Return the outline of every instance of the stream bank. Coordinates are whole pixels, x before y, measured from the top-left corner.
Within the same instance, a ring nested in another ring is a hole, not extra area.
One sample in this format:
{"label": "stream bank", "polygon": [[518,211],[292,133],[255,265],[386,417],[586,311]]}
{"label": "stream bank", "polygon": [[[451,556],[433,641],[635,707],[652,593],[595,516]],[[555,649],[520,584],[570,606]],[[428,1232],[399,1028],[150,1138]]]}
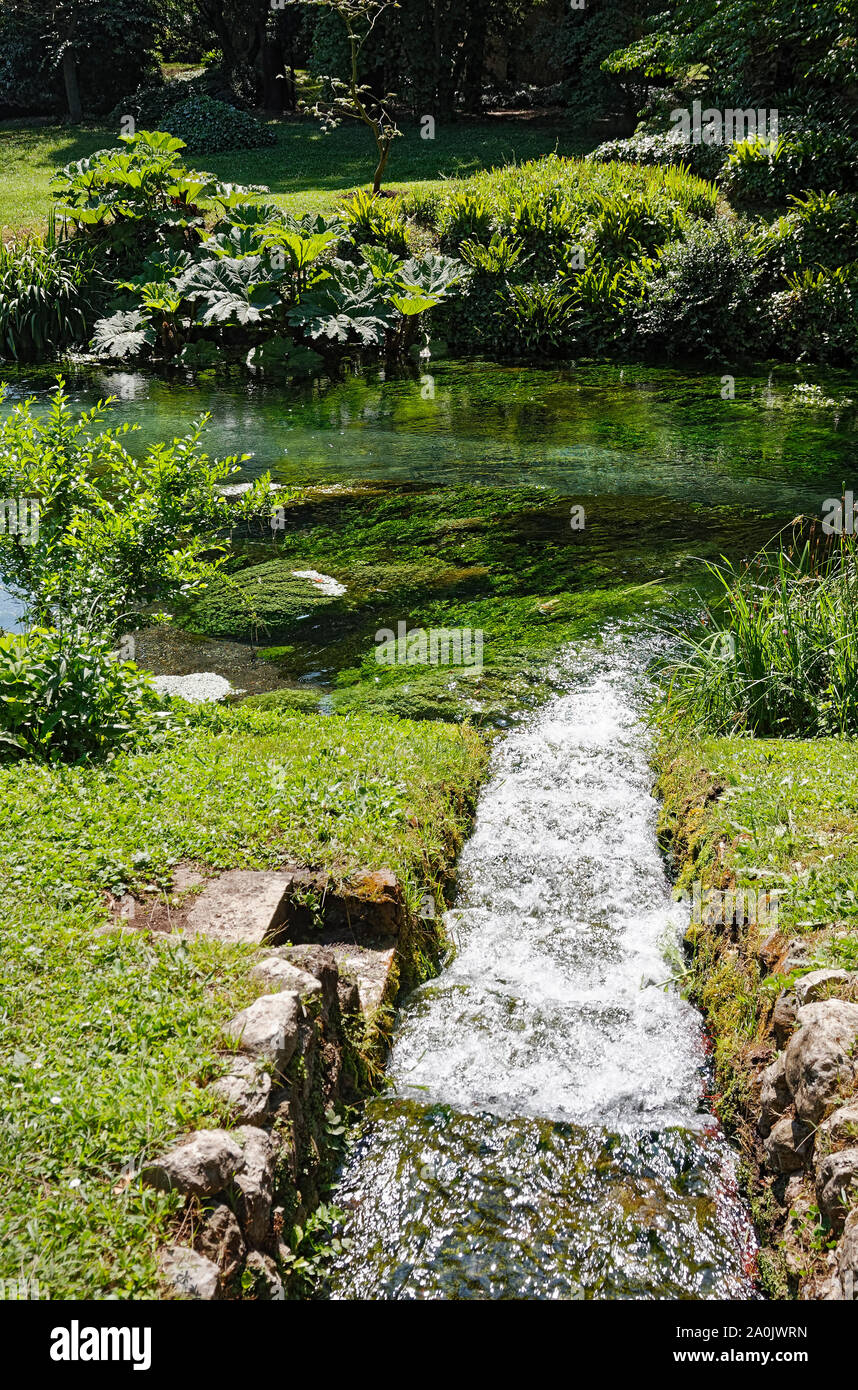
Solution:
{"label": "stream bank", "polygon": [[[692,970],[688,993],[706,1017],[717,1075],[713,1107],[738,1143],[761,1245],[758,1262],[762,1286],[772,1298],[850,1300],[858,1293],[858,989],[858,752],[850,739],[783,740],[715,739],[659,747],[662,842],[673,859],[680,889],[700,891],[703,909],[687,934]],[[777,911],[761,921],[749,895],[776,894]]]}

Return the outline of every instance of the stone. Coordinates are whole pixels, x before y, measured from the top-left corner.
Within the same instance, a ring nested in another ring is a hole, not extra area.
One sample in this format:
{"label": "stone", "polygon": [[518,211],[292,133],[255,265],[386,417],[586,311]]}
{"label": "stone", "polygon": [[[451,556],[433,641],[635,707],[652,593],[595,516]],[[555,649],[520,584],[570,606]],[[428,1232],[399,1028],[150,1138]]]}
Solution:
{"label": "stone", "polygon": [[260,945],[285,923],[289,908],[288,893],[294,876],[288,872],[244,870],[231,870],[221,875],[207,886],[191,907],[185,920],[185,929],[188,935],[200,935],[224,941]]}
{"label": "stone", "polygon": [[361,1000],[357,984],[351,981],[340,979],[338,987],[338,1001],[341,1014],[348,1015],[359,1013],[361,1008]]}
{"label": "stone", "polygon": [[218,1202],[209,1214],[197,1233],[195,1244],[197,1251],[217,1266],[223,1283],[230,1281],[243,1268],[246,1252],[246,1247],[239,1224],[231,1208],[224,1202]]}
{"label": "stone", "polygon": [[278,1151],[278,1144],[265,1130],[245,1125],[235,1133],[244,1155],[244,1166],[235,1177],[237,1214],[248,1243],[257,1246],[264,1244],[268,1237],[273,1199],[275,1163]]}
{"label": "stone", "polygon": [[354,949],[342,954],[339,960],[340,971],[356,982],[362,1011],[368,1016],[375,1012],[387,996],[395,953],[393,947],[386,949]]}
{"label": "stone", "polygon": [[160,1266],[162,1278],[175,1297],[188,1300],[209,1301],[217,1299],[220,1285],[220,1272],[217,1265],[207,1257],[187,1247],[172,1245],[161,1251]]}
{"label": "stone", "polygon": [[246,1269],[254,1276],[257,1295],[263,1301],[285,1301],[285,1294],[282,1283],[273,1260],[259,1251],[252,1251],[247,1258]]}
{"label": "stone", "polygon": [[846,1220],[842,1237],[837,1249],[837,1271],[843,1298],[849,1301],[858,1301],[858,1208],[852,1210]]}
{"label": "stone", "polygon": [[834,999],[804,1005],[798,1012],[798,1030],[791,1038],[784,1055],[786,1080],[794,1099],[797,1116],[806,1123],[818,1124],[845,1090],[850,1089],[856,1073],[855,1045],[858,1040],[858,1005]]}
{"label": "stone", "polygon": [[174,1190],[201,1198],[213,1196],[228,1187],[244,1161],[241,1149],[225,1130],[194,1131],[187,1139],[143,1168],[141,1178],[143,1182],[162,1190]]}
{"label": "stone", "polygon": [[822,1159],[817,1168],[816,1185],[817,1198],[820,1210],[831,1222],[836,1229],[842,1227],[851,1204],[858,1202],[858,1148],[842,1149]]}
{"label": "stone", "polygon": [[789,1115],[785,1115],[775,1123],[765,1141],[764,1146],[768,1165],[776,1171],[783,1173],[793,1173],[805,1167],[811,1158],[813,1149],[812,1137],[814,1132],[811,1126],[806,1125]]}
{"label": "stone", "polygon": [[271,1088],[271,1078],[252,1057],[237,1055],[230,1060],[230,1069],[226,1074],[211,1083],[211,1090],[227,1103],[234,1121],[241,1124],[260,1125],[264,1123],[267,1114]]}
{"label": "stone", "polygon": [[370,907],[371,928],[386,935],[397,935],[405,921],[404,901],[399,883],[395,875],[389,869],[361,872],[354,876],[344,897],[349,904],[353,893],[363,906],[363,912],[358,908],[358,915],[362,915]]}
{"label": "stone", "polygon": [[290,1060],[297,1046],[301,1012],[299,995],[289,990],[274,994],[263,995],[233,1018],[226,1026],[225,1032],[230,1043],[246,1054],[270,1064],[277,1073],[282,1072]]}
{"label": "stone", "polygon": [[818,969],[810,972],[797,980],[795,986],[795,994],[798,1005],[803,1006],[828,996],[831,984],[842,983],[849,984],[853,978],[847,971],[833,969]]}
{"label": "stone", "polygon": [[267,992],[274,993],[283,990],[290,990],[304,997],[322,993],[322,984],[315,976],[278,956],[268,956],[251,969],[251,978],[265,987]]}
{"label": "stone", "polygon": [[819,1127],[818,1148],[823,1152],[827,1152],[835,1145],[855,1145],[858,1141],[858,1099],[839,1108],[826,1118]]}
{"label": "stone", "polygon": [[763,1071],[761,1095],[761,1112],[758,1124],[759,1133],[765,1138],[777,1122],[791,1106],[792,1096],[786,1080],[784,1055],[781,1055]]}
{"label": "stone", "polygon": [[776,1002],[771,1019],[771,1025],[777,1042],[780,1047],[784,1047],[795,1029],[797,1018],[797,1005],[795,997],[791,992],[783,991]]}

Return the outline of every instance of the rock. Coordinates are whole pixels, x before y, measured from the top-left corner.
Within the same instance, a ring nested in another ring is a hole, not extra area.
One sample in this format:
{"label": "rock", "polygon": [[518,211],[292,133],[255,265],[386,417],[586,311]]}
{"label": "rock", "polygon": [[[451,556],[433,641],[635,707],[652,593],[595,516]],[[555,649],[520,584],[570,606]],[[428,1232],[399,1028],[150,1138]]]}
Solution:
{"label": "rock", "polygon": [[797,1116],[806,1123],[818,1124],[845,1089],[850,1089],[856,1074],[855,1044],[858,1039],[858,1005],[834,999],[807,1004],[798,1011],[798,1030],[791,1038],[784,1055],[786,1080],[795,1102]]}
{"label": "rock", "polygon": [[795,1028],[797,1017],[797,1006],[795,997],[791,992],[783,991],[778,998],[771,1017],[771,1025],[777,1042],[780,1047],[785,1047]]}
{"label": "rock", "polygon": [[231,1059],[229,1072],[211,1083],[211,1089],[229,1105],[233,1119],[237,1123],[251,1125],[262,1125],[267,1114],[271,1088],[271,1079],[267,1072],[261,1070],[257,1062],[251,1057],[238,1055]]}
{"label": "rock", "polygon": [[194,902],[186,919],[185,930],[190,935],[201,935],[225,941],[260,945],[283,925],[288,913],[288,893],[294,877],[290,872],[230,870],[211,882]]}
{"label": "rock", "polygon": [[386,935],[397,935],[405,921],[404,901],[398,879],[389,869],[359,873],[354,876],[344,897],[348,903],[353,893],[364,907],[362,912],[359,908],[357,915],[367,915],[372,929]]}
{"label": "rock", "polygon": [[195,1131],[184,1141],[143,1168],[141,1175],[143,1182],[162,1190],[173,1190],[203,1198],[211,1196],[227,1188],[244,1161],[241,1149],[224,1130]]}
{"label": "rock", "polygon": [[233,1212],[225,1202],[220,1202],[215,1205],[198,1232],[195,1243],[197,1251],[217,1266],[223,1283],[229,1282],[243,1267],[246,1251],[245,1244],[239,1224]]}
{"label": "rock", "polygon": [[835,1145],[854,1144],[858,1143],[858,1099],[839,1108],[826,1118],[819,1127],[818,1145],[821,1152],[827,1152]]}
{"label": "rock", "polygon": [[278,1150],[278,1144],[266,1131],[246,1125],[236,1132],[244,1157],[244,1166],[235,1178],[237,1193],[237,1213],[247,1241],[256,1246],[264,1244],[268,1238],[273,1196],[274,1169]]}
{"label": "rock", "polygon": [[276,994],[263,995],[233,1018],[224,1030],[231,1043],[246,1054],[270,1064],[277,1073],[282,1072],[293,1055],[297,1045],[301,1012],[298,993],[284,991]]}
{"label": "rock", "polygon": [[341,979],[338,986],[338,999],[340,1011],[344,1015],[349,1015],[359,1013],[361,1008],[361,1001],[358,986],[353,982]]}
{"label": "rock", "polygon": [[322,993],[322,984],[315,976],[299,968],[281,957],[272,955],[267,957],[251,969],[251,978],[263,985],[269,993],[273,993],[282,990],[291,990],[303,997]]}
{"label": "rock", "polygon": [[284,1289],[273,1260],[269,1257],[257,1251],[252,1251],[247,1259],[246,1269],[254,1276],[257,1294],[262,1301],[284,1301],[285,1297]]}
{"label": "rock", "polygon": [[160,1266],[162,1277],[175,1297],[189,1300],[212,1301],[218,1297],[220,1281],[219,1269],[212,1260],[187,1247],[172,1245],[161,1251]]}
{"label": "rock", "polygon": [[837,1249],[837,1270],[843,1298],[849,1301],[858,1301],[858,1208],[850,1212],[845,1223],[843,1235]]}
{"label": "rock", "polygon": [[383,1002],[389,990],[395,961],[394,948],[378,949],[355,947],[343,953],[339,960],[340,973],[353,978],[357,985],[361,1010],[368,1016],[375,1012]]}
{"label": "rock", "polygon": [[798,1005],[803,1006],[829,996],[831,985],[837,983],[850,983],[853,977],[847,971],[832,969],[820,969],[812,971],[798,979],[795,985],[795,994]]}
{"label": "rock", "polygon": [[808,962],[811,952],[811,944],[801,940],[792,940],[789,944],[788,949],[778,964],[778,973],[782,975],[788,975],[796,970],[804,967]]}
{"label": "rock", "polygon": [[288,961],[303,972],[312,975],[322,986],[324,1015],[329,1019],[336,1019],[338,1004],[338,988],[339,974],[335,955],[331,948],[318,945],[299,945],[278,948],[276,954]]}
{"label": "rock", "polygon": [[820,1210],[831,1222],[835,1229],[842,1227],[851,1205],[858,1200],[858,1147],[841,1150],[822,1159],[817,1169],[816,1190]]}
{"label": "rock", "polygon": [[758,1127],[759,1133],[765,1138],[770,1132],[772,1128],[790,1107],[792,1102],[792,1096],[786,1080],[784,1055],[780,1055],[763,1073],[761,1096],[761,1111]]}
{"label": "rock", "polygon": [[813,1148],[812,1137],[814,1132],[813,1128],[786,1114],[773,1127],[764,1144],[767,1162],[771,1168],[782,1173],[796,1172],[807,1165],[812,1155]]}

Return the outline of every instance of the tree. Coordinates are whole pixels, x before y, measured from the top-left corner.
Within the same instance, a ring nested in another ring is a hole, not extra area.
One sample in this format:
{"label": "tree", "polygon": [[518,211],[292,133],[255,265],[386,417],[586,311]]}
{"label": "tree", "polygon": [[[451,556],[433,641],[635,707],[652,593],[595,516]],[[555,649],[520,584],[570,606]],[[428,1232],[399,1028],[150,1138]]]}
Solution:
{"label": "tree", "polygon": [[384,14],[399,7],[398,0],[311,0],[316,4],[337,14],[345,26],[349,47],[348,75],[345,80],[334,75],[323,75],[330,93],[330,97],[317,103],[311,110],[321,118],[326,132],[337,128],[344,118],[354,119],[365,125],[371,132],[376,146],[377,161],[373,179],[373,195],[379,195],[393,142],[402,135],[390,110],[396,94],[389,93],[378,98],[370,86],[361,81],[361,56]]}

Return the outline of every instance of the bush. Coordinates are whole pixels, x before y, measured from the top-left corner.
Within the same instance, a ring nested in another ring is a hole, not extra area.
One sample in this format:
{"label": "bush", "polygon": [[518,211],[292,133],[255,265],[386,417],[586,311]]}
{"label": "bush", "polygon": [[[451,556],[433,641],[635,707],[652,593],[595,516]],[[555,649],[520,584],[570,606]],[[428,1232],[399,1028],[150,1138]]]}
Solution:
{"label": "bush", "polygon": [[747,140],[738,142],[730,148],[723,176],[724,187],[732,196],[757,201],[782,201],[790,194],[801,194],[809,190],[846,192],[858,191],[858,141],[838,128],[817,123],[812,126],[796,122],[784,129],[776,140]]}
{"label": "bush", "polygon": [[248,113],[204,95],[196,95],[170,107],[160,123],[170,134],[184,141],[190,153],[214,154],[229,150],[261,148],[276,145],[276,137],[273,130]]}
{"label": "bush", "polygon": [[657,165],[672,167],[684,166],[697,176],[712,180],[718,178],[727,157],[727,149],[722,145],[689,144],[678,139],[674,132],[657,132],[639,131],[630,137],[604,142],[587,157],[592,161],[602,163],[616,162],[646,166]]}
{"label": "bush", "polygon": [[791,195],[791,210],[761,232],[757,239],[757,250],[774,287],[780,287],[786,278],[804,269],[837,268],[858,261],[858,194],[812,193],[803,198]]}
{"label": "bush", "polygon": [[62,251],[49,242],[33,239],[6,247],[0,242],[0,356],[19,361],[34,361],[56,353],[61,349],[81,340],[86,331],[85,276],[81,260],[68,250]]}
{"label": "bush", "polygon": [[788,288],[773,295],[768,308],[771,330],[781,354],[794,360],[808,360],[837,365],[851,365],[858,361],[858,266],[844,268],[807,270],[788,278]]}
{"label": "bush", "polygon": [[672,355],[681,352],[726,359],[752,351],[764,351],[768,334],[766,307],[758,294],[759,271],[750,239],[743,230],[719,221],[711,224],[699,223],[687,230],[684,240],[671,243],[659,252],[641,300],[633,312],[641,342]]}
{"label": "bush", "polygon": [[0,635],[0,749],[6,758],[31,758],[49,762],[83,762],[128,744],[143,733],[152,732],[164,719],[157,694],[133,664],[115,659],[108,639],[76,630],[64,631],[35,629],[24,636]]}

